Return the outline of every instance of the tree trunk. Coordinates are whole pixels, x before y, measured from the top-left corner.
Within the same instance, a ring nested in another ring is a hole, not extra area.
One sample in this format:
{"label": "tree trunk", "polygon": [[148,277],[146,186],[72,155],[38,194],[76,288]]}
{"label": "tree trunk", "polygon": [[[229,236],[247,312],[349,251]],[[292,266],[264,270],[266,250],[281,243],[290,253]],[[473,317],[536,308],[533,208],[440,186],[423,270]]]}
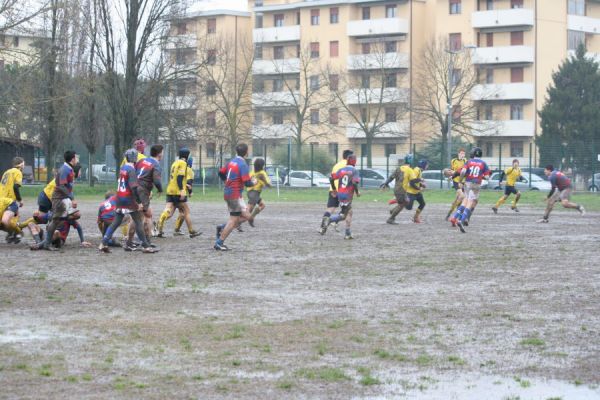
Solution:
{"label": "tree trunk", "polygon": [[94,183],[93,174],[93,167],[92,169],[93,163],[93,157],[94,153],[90,152],[88,152],[88,179],[89,185],[90,187],[94,187],[95,181]]}
{"label": "tree trunk", "polygon": [[372,152],[373,136],[371,132],[369,132],[366,136],[366,140],[367,160],[367,166],[368,168],[372,168]]}

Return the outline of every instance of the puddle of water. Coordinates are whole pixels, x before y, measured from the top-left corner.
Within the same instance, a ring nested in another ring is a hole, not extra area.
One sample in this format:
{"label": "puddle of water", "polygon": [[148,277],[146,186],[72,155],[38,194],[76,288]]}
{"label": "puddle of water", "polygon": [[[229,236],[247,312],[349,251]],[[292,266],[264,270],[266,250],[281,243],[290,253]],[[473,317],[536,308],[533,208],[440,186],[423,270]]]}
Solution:
{"label": "puddle of water", "polygon": [[546,400],[551,398],[567,400],[593,400],[600,399],[600,389],[596,386],[575,385],[562,381],[550,379],[531,379],[523,377],[515,378],[486,375],[465,374],[461,375],[441,375],[423,376],[386,373],[377,377],[383,382],[381,386],[383,394],[372,397],[365,397],[369,399],[390,399],[394,398],[428,400],[504,400],[508,399],[531,400]]}
{"label": "puddle of water", "polygon": [[52,338],[58,336],[50,332],[41,330],[37,331],[33,331],[28,329],[15,329],[7,332],[0,333],[0,344],[15,343],[39,340],[48,340]]}

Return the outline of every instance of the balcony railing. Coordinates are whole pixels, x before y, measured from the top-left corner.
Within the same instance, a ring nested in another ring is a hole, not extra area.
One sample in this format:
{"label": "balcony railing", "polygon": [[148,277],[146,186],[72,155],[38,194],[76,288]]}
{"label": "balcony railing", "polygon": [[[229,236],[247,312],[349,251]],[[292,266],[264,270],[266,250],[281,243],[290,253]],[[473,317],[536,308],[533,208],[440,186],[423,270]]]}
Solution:
{"label": "balcony railing", "polygon": [[298,91],[282,91],[278,92],[272,92],[252,93],[252,106],[259,108],[284,108],[295,107],[298,103],[299,95]]}
{"label": "balcony railing", "polygon": [[472,100],[480,101],[484,100],[488,101],[501,100],[534,100],[534,87],[532,83],[505,83],[503,84],[487,84],[474,86],[471,92],[471,96]]}
{"label": "balcony railing", "polygon": [[168,110],[181,110],[192,109],[196,108],[197,104],[197,100],[196,96],[190,95],[186,95],[184,96],[164,96],[160,97],[160,105],[161,109]]}
{"label": "balcony railing", "polygon": [[481,121],[475,121],[473,125],[474,130],[472,131],[472,135],[478,137],[533,137],[535,130],[535,122],[531,120],[483,120]]}
{"label": "balcony railing", "polygon": [[366,88],[355,88],[351,89],[346,92],[346,100],[347,104],[355,105],[366,104],[389,103],[404,103],[408,102],[409,93],[409,89],[403,88],[390,87],[390,88]]}
{"label": "balcony railing", "polygon": [[585,16],[569,15],[567,20],[568,24],[568,30],[578,31],[583,32],[590,34],[600,34],[600,18],[596,18]]}
{"label": "balcony railing", "polygon": [[500,64],[523,63],[534,63],[534,51],[533,47],[527,46],[499,46],[497,47],[482,47],[478,48],[473,51],[472,60],[473,64]]}
{"label": "balcony railing", "polygon": [[473,28],[485,29],[488,28],[509,28],[521,26],[534,26],[534,13],[532,9],[519,8],[514,9],[506,9],[482,11],[477,11],[472,13],[472,24]]}
{"label": "balcony railing", "polygon": [[197,47],[197,39],[196,34],[186,34],[182,35],[170,36],[167,38],[166,49],[171,50],[179,48],[193,48]]}
{"label": "balcony railing", "polygon": [[[408,137],[410,123],[407,121],[403,120],[396,122],[388,122],[380,125],[375,136],[377,138],[393,138]],[[350,124],[346,129],[346,135],[348,139],[364,139],[366,136],[364,131],[359,124]]]}
{"label": "balcony railing", "polygon": [[389,35],[408,34],[408,20],[401,18],[381,18],[379,19],[359,20],[349,21],[347,24],[347,35],[352,37],[363,36],[376,36]]}
{"label": "balcony railing", "polygon": [[272,43],[283,42],[300,41],[300,25],[295,25],[293,26],[272,27],[266,28],[257,28],[253,29],[253,39],[255,43]]}
{"label": "balcony railing", "polygon": [[258,75],[271,75],[292,74],[296,74],[300,72],[300,58],[290,58],[288,59],[266,60],[256,60],[253,62],[252,69],[253,74]]}
{"label": "balcony railing", "polygon": [[350,55],[347,60],[348,70],[362,70],[385,69],[404,69],[409,67],[409,57],[408,53],[399,53],[395,52],[393,53],[384,53],[364,54]]}

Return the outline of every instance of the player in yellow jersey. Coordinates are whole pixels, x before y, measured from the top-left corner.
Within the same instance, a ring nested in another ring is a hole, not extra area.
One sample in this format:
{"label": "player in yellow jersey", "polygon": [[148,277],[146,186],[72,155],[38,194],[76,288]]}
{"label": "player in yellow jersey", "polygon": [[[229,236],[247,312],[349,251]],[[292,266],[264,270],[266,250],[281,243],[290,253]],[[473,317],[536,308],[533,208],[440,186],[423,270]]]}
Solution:
{"label": "player in yellow jersey", "polygon": [[[461,203],[464,199],[465,195],[463,188],[464,182],[464,177],[458,176],[452,178],[453,187],[456,193],[456,196],[446,217],[446,222],[452,215],[452,214]],[[461,148],[458,152],[457,157],[451,160],[451,168],[452,173],[460,172],[467,160],[466,157],[466,153],[465,149]]]}
{"label": "player in yellow jersey", "polygon": [[13,201],[17,201],[19,208],[23,206],[22,200],[20,192],[20,188],[22,185],[23,174],[22,172],[25,166],[24,159],[20,157],[15,157],[12,161],[12,168],[6,170],[2,176],[0,183],[0,197],[12,199]]}
{"label": "player in yellow jersey", "polygon": [[415,200],[419,205],[412,219],[414,223],[421,223],[420,215],[426,204],[422,193],[426,186],[422,177],[422,171],[426,170],[428,166],[428,160],[420,160],[417,167],[413,168],[412,172],[406,192],[407,192],[409,201],[405,208],[411,211]]}
{"label": "player in yellow jersey", "polygon": [[[137,138],[133,143],[133,148],[137,150],[137,160],[135,161],[139,161],[147,157],[144,153],[146,147],[146,143],[144,139],[142,138]],[[126,158],[124,157],[121,163],[120,167],[123,167],[127,162]]]}
{"label": "player in yellow jersey", "polygon": [[265,160],[261,158],[257,158],[254,162],[254,170],[250,173],[250,177],[255,179],[256,184],[248,188],[248,210],[251,214],[252,218],[249,222],[250,226],[254,226],[254,218],[265,208],[265,204],[261,197],[261,193],[264,187],[271,187],[271,183],[267,173],[264,169],[265,165]]}
{"label": "player in yellow jersey", "polygon": [[[339,207],[339,201],[337,197],[337,192],[333,190],[333,186],[329,191],[328,195],[327,208],[322,218],[321,226],[319,231],[322,235],[326,232],[329,221],[333,212]],[[347,159],[350,155],[354,154],[353,150],[348,149],[343,151],[342,155],[342,159],[333,166],[331,173],[332,175],[338,172],[339,170],[347,165]],[[337,181],[334,184],[337,189]]]}
{"label": "player in yellow jersey", "polygon": [[403,160],[403,165],[399,166],[387,179],[380,187],[383,189],[389,188],[389,184],[393,181],[395,181],[394,192],[395,200],[392,204],[396,203],[395,207],[390,210],[390,216],[386,222],[391,225],[395,225],[399,224],[395,220],[396,217],[404,208],[408,204],[407,191],[411,177],[413,173],[412,169],[410,165],[412,162],[413,158],[412,154],[407,154]]}
{"label": "player in yellow jersey", "polygon": [[[189,168],[187,169],[186,184],[186,190],[189,198],[193,193],[193,183],[195,175],[193,168],[193,157],[188,157],[187,163]],[[184,212],[181,208],[178,208],[179,212],[175,224],[174,236],[178,236],[185,235],[181,231],[181,227],[185,221]],[[187,202],[185,205],[187,206]]]}
{"label": "player in yellow jersey", "polygon": [[508,198],[511,194],[515,195],[511,208],[513,211],[518,212],[517,204],[521,196],[521,192],[516,189],[515,185],[517,181],[521,181],[523,179],[521,170],[519,167],[519,163],[518,159],[513,159],[512,166],[504,170],[500,177],[498,185],[501,186],[504,176],[506,176],[506,184],[503,196],[497,201],[495,205],[492,209],[494,213],[497,213],[499,208]]}
{"label": "player in yellow jersey", "polygon": [[188,170],[189,168],[187,161],[190,154],[190,150],[182,147],[179,151],[179,159],[172,163],[170,171],[169,182],[167,187],[166,206],[164,211],[160,216],[158,224],[158,233],[157,237],[164,238],[164,224],[173,214],[176,208],[183,212],[184,219],[189,229],[189,234],[191,238],[199,236],[201,233],[193,230],[189,209],[187,205],[188,190],[186,187],[186,180],[189,176]]}
{"label": "player in yellow jersey", "polygon": [[18,222],[19,206],[16,200],[6,197],[0,197],[0,229],[8,232],[8,236],[6,238],[7,243],[19,243],[22,237],[21,232],[22,232]]}

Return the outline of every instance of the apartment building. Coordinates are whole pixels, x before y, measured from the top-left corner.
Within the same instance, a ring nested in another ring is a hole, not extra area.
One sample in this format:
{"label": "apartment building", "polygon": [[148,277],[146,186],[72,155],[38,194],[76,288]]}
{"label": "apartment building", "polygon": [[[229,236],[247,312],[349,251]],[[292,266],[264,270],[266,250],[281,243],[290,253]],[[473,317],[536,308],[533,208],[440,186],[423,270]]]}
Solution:
{"label": "apartment building", "polygon": [[[252,36],[255,50],[252,103],[254,116],[251,131],[255,147],[286,142],[296,134],[297,124],[294,120],[300,99],[307,96],[310,88],[319,92],[317,107],[307,110],[305,143],[327,144],[332,154],[339,154],[342,148],[350,146],[365,155],[367,138],[360,122],[378,123],[381,129],[372,139],[372,153],[375,164],[387,155],[409,151],[411,143],[423,143],[432,136],[432,127],[418,120],[408,109],[414,87],[420,83],[413,76],[424,46],[434,38],[447,39],[455,52],[470,52],[472,65],[479,77],[479,83],[471,92],[470,100],[477,105],[477,119],[469,139],[483,148],[484,156],[494,162],[518,158],[527,164],[532,147],[532,159],[537,160],[534,141],[541,132],[538,115],[554,72],[565,58],[571,56],[580,43],[586,44],[589,58],[600,59],[600,1],[592,0],[410,0],[390,1],[368,0],[304,0],[249,0],[250,22],[243,34]],[[337,101],[323,102],[335,91],[343,91]],[[307,58],[321,67],[306,68]]]}
{"label": "apartment building", "polygon": [[6,31],[0,32],[0,70],[9,65],[25,65],[33,62],[38,53],[39,46],[35,44],[41,40],[46,40],[46,36],[42,33],[37,33],[27,30],[11,29]]}

